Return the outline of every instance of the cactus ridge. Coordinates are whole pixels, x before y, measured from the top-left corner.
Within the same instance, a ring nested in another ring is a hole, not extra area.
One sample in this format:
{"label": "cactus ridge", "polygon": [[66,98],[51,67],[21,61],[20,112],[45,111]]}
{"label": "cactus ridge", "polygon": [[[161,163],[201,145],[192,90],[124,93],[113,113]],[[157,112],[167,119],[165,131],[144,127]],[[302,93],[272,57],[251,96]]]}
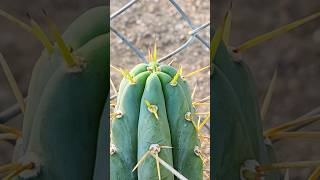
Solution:
{"label": "cactus ridge", "polygon": [[[23,122],[23,134],[24,140],[23,144],[24,151],[28,144],[28,143],[32,128],[34,119],[37,109],[42,97],[42,94],[49,80],[56,70],[58,68],[59,64],[63,62],[61,55],[58,51],[58,47],[55,45],[53,54],[51,56],[47,51],[43,51],[33,70],[29,87],[28,102],[27,100],[26,111],[25,116]],[[88,42],[95,37],[107,33],[108,28],[105,19],[107,16],[107,6],[102,6],[100,7],[92,8],[80,16],[70,25],[62,36],[65,41],[73,50],[77,50]],[[84,27],[83,24],[88,24]]]}
{"label": "cactus ridge", "polygon": [[[110,149],[110,151],[116,149],[116,153],[113,152],[110,158],[110,171],[112,180],[122,179],[120,173],[129,175],[124,179],[174,179],[174,175],[157,161],[153,156],[157,156],[168,164],[188,179],[202,179],[202,159],[195,153],[195,149],[200,146],[196,129],[193,125],[192,119],[186,119],[186,114],[191,113],[193,118],[195,112],[192,103],[190,90],[188,84],[174,67],[167,65],[159,64],[151,60],[149,64],[139,64],[132,69],[130,73],[136,83],[130,83],[130,80],[124,77],[120,84],[115,112],[120,112],[121,116],[117,116],[112,120],[111,135],[111,146],[116,148]],[[170,83],[174,80],[176,80],[175,84]],[[160,148],[154,151],[154,147]],[[139,170],[135,171],[136,167]]]}
{"label": "cactus ridge", "polygon": [[[54,36],[57,42],[53,47],[53,53],[47,49],[43,51],[33,70],[31,80],[28,91],[28,98],[25,111],[23,125],[22,138],[17,139],[12,162],[17,165],[5,179],[25,179],[42,180],[59,179],[63,180],[72,179],[92,179],[99,176],[99,163],[107,163],[106,154],[103,154],[104,159],[99,162],[98,158],[104,145],[97,142],[99,129],[101,130],[105,124],[100,118],[105,102],[107,96],[109,75],[108,71],[109,51],[109,31],[108,24],[105,18],[108,16],[108,6],[100,6],[87,11],[75,20],[61,36],[53,21],[45,14],[51,32]],[[41,32],[42,40],[46,38],[40,27],[31,18],[31,26],[26,25],[15,19],[1,10],[0,15],[4,15],[8,19],[17,23],[24,27],[26,30],[31,31],[38,37]],[[66,64],[67,58],[71,58],[75,62],[76,67]],[[47,48],[50,46],[43,45]]]}
{"label": "cactus ridge", "polygon": [[[223,43],[221,43],[217,50],[214,63],[215,63],[214,71],[212,77],[215,85],[211,87],[213,92],[214,106],[219,108],[213,108],[213,113],[214,119],[220,119],[219,123],[214,123],[213,126],[216,134],[225,134],[224,139],[217,138],[215,142],[215,153],[216,157],[214,165],[219,171],[214,172],[216,177],[231,178],[229,179],[240,178],[239,168],[241,170],[241,164],[248,160],[255,160],[261,163],[274,163],[275,157],[272,147],[265,144],[264,138],[262,134],[261,120],[259,108],[257,101],[256,92],[251,73],[245,63],[233,57]],[[266,179],[279,179],[279,174],[277,173],[270,173]],[[222,129],[230,131],[228,132],[221,132]]]}

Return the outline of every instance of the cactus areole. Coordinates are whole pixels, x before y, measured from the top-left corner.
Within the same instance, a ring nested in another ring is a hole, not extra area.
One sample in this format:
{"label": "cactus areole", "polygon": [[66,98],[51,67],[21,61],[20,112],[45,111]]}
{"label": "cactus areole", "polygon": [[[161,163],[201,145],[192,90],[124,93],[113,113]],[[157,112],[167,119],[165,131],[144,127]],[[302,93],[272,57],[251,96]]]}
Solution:
{"label": "cactus areole", "polygon": [[[124,180],[139,179],[143,180],[174,179],[173,173],[163,166],[157,163],[155,156],[157,156],[164,161],[189,180],[201,180],[203,175],[202,171],[203,165],[198,149],[200,143],[198,139],[197,132],[191,120],[195,117],[194,113],[195,111],[192,105],[191,94],[187,82],[181,77],[181,69],[177,71],[173,66],[159,64],[154,61],[147,64],[140,64],[134,67],[130,72],[121,70],[124,77],[120,85],[118,95],[115,111],[112,116],[110,155],[110,171],[112,180]],[[133,170],[137,164],[137,171]]]}

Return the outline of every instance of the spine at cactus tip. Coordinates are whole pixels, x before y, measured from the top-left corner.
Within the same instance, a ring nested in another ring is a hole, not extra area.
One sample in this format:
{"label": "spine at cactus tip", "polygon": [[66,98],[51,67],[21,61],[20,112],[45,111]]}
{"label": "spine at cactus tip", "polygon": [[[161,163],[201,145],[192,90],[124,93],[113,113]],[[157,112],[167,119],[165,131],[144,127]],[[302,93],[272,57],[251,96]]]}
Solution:
{"label": "spine at cactus tip", "polygon": [[[110,171],[112,180],[150,179],[174,179],[174,175],[186,179],[201,180],[203,175],[203,163],[201,158],[200,145],[198,138],[197,130],[193,125],[192,121],[195,116],[195,111],[192,104],[191,95],[187,82],[181,76],[181,69],[177,71],[176,69],[168,65],[160,65],[155,61],[156,55],[154,54],[149,64],[140,64],[133,68],[132,72],[122,71],[124,77],[120,85],[118,93],[117,104],[115,110],[111,115],[113,117],[111,130],[110,161]],[[166,165],[162,165],[164,161]]]}

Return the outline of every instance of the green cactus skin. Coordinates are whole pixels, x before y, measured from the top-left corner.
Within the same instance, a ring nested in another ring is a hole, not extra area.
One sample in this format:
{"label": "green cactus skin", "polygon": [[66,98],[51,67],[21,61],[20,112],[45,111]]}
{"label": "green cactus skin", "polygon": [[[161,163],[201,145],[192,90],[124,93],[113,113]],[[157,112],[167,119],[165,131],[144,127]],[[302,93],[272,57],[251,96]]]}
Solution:
{"label": "green cactus skin", "polygon": [[[275,161],[273,149],[265,144],[262,132],[261,120],[254,82],[250,71],[244,62],[234,58],[224,45],[222,42],[217,50],[217,53],[214,60],[214,71],[211,76],[211,83],[213,103],[213,118],[215,122],[213,124],[213,131],[215,135],[213,152],[215,159],[212,167],[216,170],[213,173],[214,177],[218,179],[240,179],[240,169],[242,164],[247,160],[257,160],[260,164],[271,163]],[[271,173],[264,177],[269,180],[280,179],[280,175],[276,173]]]}
{"label": "green cactus skin", "polygon": [[30,153],[34,153],[39,156],[42,167],[40,176],[35,177],[34,179],[91,179],[93,174],[96,150],[97,134],[99,126],[100,115],[102,111],[105,97],[106,97],[108,76],[107,71],[107,60],[108,56],[107,52],[109,39],[107,34],[97,37],[73,53],[83,58],[87,63],[86,68],[81,72],[76,73],[72,72],[62,64],[52,76],[46,86],[36,115],[30,140],[26,154]]}
{"label": "green cactus skin", "polygon": [[[186,99],[191,105],[192,103],[191,96],[191,92],[189,87],[187,81],[185,81],[180,78],[178,80],[178,84],[182,87],[184,92],[187,97]],[[163,64],[165,65],[160,65],[160,68],[162,72],[164,72],[172,77],[174,77],[177,72],[177,71],[174,67],[167,65]]]}
{"label": "green cactus skin", "polygon": [[[149,150],[151,144],[157,144],[171,147],[171,139],[170,130],[167,117],[165,100],[164,98],[160,80],[157,74],[153,73],[148,77],[141,100],[139,120],[138,129],[138,159],[141,159],[143,155]],[[145,179],[155,180],[158,179],[156,168],[156,160],[152,157],[150,155],[138,169],[138,179],[144,180]],[[160,149],[159,157],[172,166],[173,164],[172,153],[172,149]],[[166,169],[160,165],[161,179],[174,179],[173,174]],[[145,100],[149,101],[152,105],[156,105],[158,108],[158,120],[154,114],[150,113],[144,101]]]}
{"label": "green cactus skin", "polygon": [[[62,58],[57,47],[55,47],[55,52],[50,56],[45,49],[42,53],[33,70],[28,92],[28,97],[25,114],[23,122],[23,150],[17,150],[24,152],[28,144],[32,128],[35,115],[37,111],[38,106],[41,100],[43,91],[52,75],[56,70],[62,61],[56,60]],[[109,8],[106,6],[102,6],[94,8],[87,11],[76,19],[68,28],[63,35],[63,37],[66,43],[75,50],[79,48],[95,37],[107,32],[109,24],[107,23],[106,18],[108,15]]]}
{"label": "green cactus skin", "polygon": [[[98,152],[96,152],[97,146],[100,142],[97,142],[99,127],[105,124],[99,122],[109,87],[109,75],[108,71],[109,57],[109,30],[107,20],[109,8],[106,6],[100,6],[89,10],[76,19],[68,28],[62,36],[67,45],[72,48],[72,53],[78,62],[82,63],[80,70],[76,72],[67,66],[56,44],[52,56],[47,51],[43,51],[33,71],[29,91],[27,105],[23,126],[23,143],[16,146],[13,161],[19,163],[21,159],[33,161],[35,156],[38,164],[37,168],[30,171],[37,171],[36,175],[31,175],[32,177],[27,179],[43,180],[58,179],[64,180],[75,179],[93,179],[94,174],[100,167],[95,167],[95,163],[99,164],[96,158],[101,146],[98,146]],[[26,171],[21,174],[22,179],[30,173]]]}
{"label": "green cactus skin", "polygon": [[95,37],[105,34],[109,29],[108,16],[109,18],[109,6],[100,6],[89,9],[72,22],[63,35],[63,38],[66,43],[74,49],[78,49],[79,48],[88,42]]}
{"label": "green cactus skin", "polygon": [[[146,70],[147,70],[147,64],[140,64],[131,70],[130,74],[134,76],[137,80],[137,84],[135,86],[131,86],[129,82],[125,79],[121,81],[119,89],[117,101],[117,105],[116,109],[123,111],[132,112],[136,113],[135,117],[133,113],[128,113],[133,115],[129,116],[124,115],[121,121],[115,121],[112,125],[113,138],[112,139],[113,143],[118,144],[119,153],[110,156],[110,175],[111,179],[137,179],[137,174],[131,172],[137,160],[136,153],[137,155],[137,138],[138,118],[139,108],[131,108],[134,107],[139,107],[140,105],[141,94],[142,94],[145,82],[149,74]],[[127,134],[133,133],[136,136],[124,136],[123,139],[118,139],[117,136],[118,132],[120,137]],[[131,99],[130,104],[124,102],[125,99]]]}
{"label": "green cactus skin", "polygon": [[176,74],[176,70],[172,67],[167,65],[160,66],[162,71],[166,72],[171,75],[169,76],[163,73],[159,76],[161,80],[164,91],[166,103],[167,112],[169,121],[170,129],[174,129],[171,132],[172,140],[172,144],[177,148],[173,148],[174,166],[177,171],[181,172],[186,178],[195,180],[202,179],[203,173],[202,169],[203,167],[203,163],[201,159],[194,153],[194,149],[196,146],[200,147],[200,143],[197,137],[197,134],[193,125],[193,124],[185,119],[185,114],[189,112],[194,115],[194,109],[192,105],[191,94],[189,88],[187,84],[184,80],[180,79],[175,87],[170,85],[169,83],[172,77]]}
{"label": "green cactus skin", "polygon": [[[122,118],[115,119],[112,124],[112,143],[116,144],[118,152],[110,157],[112,162],[110,164],[111,168],[111,179],[117,179],[117,175],[122,174],[127,178],[131,178],[133,179],[137,178],[137,174],[131,172],[135,165],[137,161],[137,147],[138,125],[139,113],[140,101],[144,88],[146,80],[150,73],[148,72],[143,72],[136,75],[137,83],[133,85],[127,82],[125,87],[123,87],[122,94],[118,97],[119,101],[117,105],[117,110],[121,110],[123,114]],[[117,159],[121,159],[124,163],[113,163]]]}
{"label": "green cactus skin", "polygon": [[[112,145],[115,145],[117,152],[111,155],[110,160],[110,171],[112,180],[141,179],[158,179],[156,161],[152,156],[148,156],[138,168],[138,174],[136,171],[132,172],[133,168],[142,157],[149,149],[151,144],[158,144],[161,146],[170,146],[174,149],[162,148],[159,153],[159,157],[168,163],[188,179],[202,179],[202,159],[194,153],[195,146],[200,146],[196,131],[191,121],[185,120],[185,113],[190,112],[194,117],[194,109],[192,105],[191,94],[187,83],[179,77],[176,87],[169,84],[177,72],[175,68],[165,65],[156,64],[156,68],[151,68],[155,65],[151,63],[149,64],[139,64],[131,71],[131,75],[135,77],[136,83],[132,84],[125,77],[122,81],[119,88],[116,111],[122,111],[122,116],[114,119],[112,123],[111,136]],[[160,165],[161,179],[174,179],[173,174]],[[147,100],[151,104],[157,106],[158,110],[157,112],[158,118],[148,110],[147,106],[144,100]]]}
{"label": "green cactus skin", "polygon": [[109,99],[106,99],[104,109],[100,120],[100,124],[98,137],[97,148],[97,152],[96,156],[94,173],[93,180],[107,180],[109,177],[109,156],[107,152],[108,148],[109,130],[109,111],[110,113],[109,104]]}

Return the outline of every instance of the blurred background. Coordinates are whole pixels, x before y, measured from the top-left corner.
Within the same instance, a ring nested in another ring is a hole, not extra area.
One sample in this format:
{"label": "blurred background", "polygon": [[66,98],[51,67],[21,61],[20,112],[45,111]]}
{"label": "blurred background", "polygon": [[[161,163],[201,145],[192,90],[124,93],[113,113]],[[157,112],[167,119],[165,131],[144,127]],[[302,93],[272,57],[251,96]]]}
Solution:
{"label": "blurred background", "polygon": [[[245,51],[242,55],[246,62],[251,68],[257,85],[258,95],[261,103],[271,80],[274,70],[278,65],[278,78],[275,89],[270,108],[264,123],[264,128],[267,129],[288,121],[293,120],[319,106],[320,106],[320,18],[293,31]],[[263,0],[258,1],[250,0],[234,0],[232,11],[233,15],[232,28],[230,40],[230,45],[235,47],[250,39],[293,21],[299,19],[316,12],[320,10],[320,1],[308,0],[279,0],[275,1]],[[320,144],[319,139],[313,140],[300,139],[298,140],[283,140],[274,145],[279,161],[283,162],[309,160],[320,160]],[[211,6],[213,13],[213,17],[211,17],[211,22],[216,25],[220,24],[229,6],[230,0],[225,1],[221,0],[214,0]],[[290,169],[290,180],[304,180],[310,172],[310,169]],[[302,129],[304,130],[320,130],[320,122],[310,127]]]}
{"label": "blurred background", "polygon": [[[146,0],[139,1],[122,14],[111,21],[111,26],[126,37],[137,48],[147,55],[148,49],[153,49],[155,38],[157,43],[157,57],[159,59],[172,52],[185,43],[191,37],[188,33],[192,30],[170,2],[166,0]],[[183,69],[183,76],[191,72],[209,65],[209,49],[196,39],[191,45],[176,55],[164,62],[166,64],[174,60],[173,66],[177,68],[181,65]],[[111,44],[110,51],[110,64],[116,67],[131,69],[136,65],[142,62],[114,33],[110,33],[110,40]],[[210,0],[175,0],[189,17],[196,27],[200,26],[210,21]],[[197,83],[197,89],[195,95],[194,100],[200,100],[210,95],[209,69],[187,79],[191,91]],[[110,0],[111,13],[115,12],[125,5],[130,0]],[[111,78],[114,83],[116,88],[119,88],[120,81],[123,78],[121,74],[113,69],[110,69]],[[207,141],[202,141],[202,151],[205,157],[209,160],[210,148],[210,143]],[[209,26],[198,34],[209,43]],[[209,112],[209,105],[203,106],[197,108],[198,112]],[[210,165],[208,161],[205,165],[205,174],[204,179],[208,179],[207,175],[209,174]],[[203,128],[203,134],[209,136],[209,128]],[[110,94],[114,94],[112,88]],[[203,115],[202,120],[206,117]]]}
{"label": "blurred background", "polygon": [[[128,37],[133,44],[146,54],[148,48],[153,48],[154,41],[154,37],[157,36],[158,56],[160,58],[171,52],[183,44],[189,37],[188,33],[191,29],[168,1],[152,0],[148,0],[137,3],[124,14],[112,22],[113,27]],[[33,67],[43,48],[37,40],[30,34],[13,23],[8,21],[4,18],[0,17],[0,51],[7,61],[14,75],[23,94],[26,95]],[[16,0],[1,0],[0,4],[0,8],[28,23],[27,12],[47,31],[46,24],[43,19],[41,9],[45,9],[54,20],[62,32],[79,15],[91,7],[98,5],[105,4],[105,0],[93,0],[89,1],[81,0],[36,0],[31,3],[26,1]],[[193,44],[173,58],[166,61],[168,63],[175,58],[176,62],[174,66],[183,65],[184,75],[209,64],[209,51],[202,44],[195,40]],[[178,0],[177,2],[188,15],[196,27],[206,23],[210,20],[210,5],[209,0]],[[129,69],[140,62],[136,56],[113,34],[111,33],[110,37],[111,45],[110,51],[111,63],[118,67],[125,67]],[[0,113],[17,102],[9,86],[1,68],[0,71]],[[209,86],[209,73],[206,71],[189,79],[189,84],[192,90],[197,81],[198,85],[195,97],[198,100],[208,96],[210,91]],[[0,165],[5,164],[10,162],[12,154],[13,146],[5,142],[0,142]],[[111,14],[127,3],[130,0],[111,0]],[[19,115],[8,123],[8,125],[21,129],[22,115]],[[117,87],[121,79],[121,75],[111,71],[111,76]],[[199,34],[209,42],[209,27]],[[209,144],[205,144],[206,148],[205,154],[209,155]],[[201,109],[208,112],[208,106]],[[204,132],[208,135],[208,129]]]}
{"label": "blurred background", "polygon": [[[39,56],[42,50],[41,44],[29,33],[25,31],[13,23],[8,21],[4,18],[0,16],[0,50],[10,67],[14,75],[23,94],[26,95],[33,67]],[[0,0],[0,9],[1,9],[17,17],[25,22],[29,22],[26,13],[28,13],[46,30],[47,26],[43,18],[41,9],[45,9],[59,27],[61,31],[64,31],[69,24],[78,16],[90,8],[93,7],[106,4],[106,0],[52,0],[35,0],[31,1],[11,0]],[[1,68],[0,69],[0,112],[4,111],[7,108],[16,103],[15,98]],[[8,143],[0,141],[0,165],[5,164],[10,162],[12,154],[13,146]],[[6,124],[21,129],[22,118],[21,114]]]}

